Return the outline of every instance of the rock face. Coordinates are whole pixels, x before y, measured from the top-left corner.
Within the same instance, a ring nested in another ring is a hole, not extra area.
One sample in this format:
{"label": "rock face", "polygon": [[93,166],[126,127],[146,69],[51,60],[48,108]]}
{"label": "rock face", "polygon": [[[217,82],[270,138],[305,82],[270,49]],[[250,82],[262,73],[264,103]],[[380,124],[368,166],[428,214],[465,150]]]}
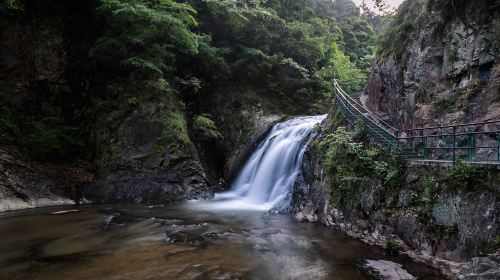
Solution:
{"label": "rock face", "polygon": [[[7,13],[4,2],[0,3],[0,48],[2,52],[0,59],[0,95],[12,95],[19,100],[24,108],[32,113],[43,109],[39,99],[48,98],[56,93],[80,101],[80,95],[75,93],[87,83],[85,76],[74,80],[74,71],[81,71],[74,66],[82,67],[82,58],[86,53],[85,44],[86,40],[92,40],[93,36],[88,36],[87,30],[95,27],[92,5],[95,1],[72,3],[71,8],[54,1],[25,1],[31,11],[18,16]],[[17,150],[11,134],[0,128],[0,211],[83,202],[81,192],[82,186],[94,182],[95,177],[84,169],[58,163],[41,163],[25,157],[24,151]],[[28,115],[25,122],[31,121],[36,116]],[[79,121],[77,109],[73,120]],[[89,19],[84,24],[80,17]],[[10,88],[11,92],[6,94],[5,88]],[[30,146],[30,151],[37,148]],[[29,137],[23,135],[24,140]]]}
{"label": "rock face", "polygon": [[[43,106],[38,103],[46,99],[56,99],[53,110],[60,110],[62,118],[81,131],[83,137],[89,138],[87,147],[78,147],[85,158],[85,165],[96,174],[96,180],[85,181],[79,188],[82,196],[93,202],[122,202],[165,203],[194,198],[208,198],[213,194],[203,167],[200,162],[197,149],[189,140],[175,148],[164,146],[157,147],[157,140],[163,136],[165,129],[156,119],[161,117],[161,100],[143,103],[131,114],[121,117],[120,106],[114,106],[112,110],[103,110],[89,114],[90,96],[99,96],[101,90],[99,80],[103,78],[91,73],[89,51],[103,28],[96,11],[99,1],[81,1],[76,4],[56,1],[25,1],[25,11],[16,14],[5,9],[4,2],[0,3],[0,48],[4,51],[0,57],[0,95],[6,87],[12,91],[7,92],[22,102],[30,120],[30,105],[35,112]],[[39,164],[28,164],[17,172],[16,168],[9,168],[5,179],[0,182],[5,185],[1,190],[5,197],[10,197],[9,190],[17,192],[25,199],[27,206],[51,204],[30,202],[45,198],[51,201],[71,202],[72,194],[67,190],[70,186],[45,174],[59,172],[59,167],[52,168],[51,160],[42,155],[38,160],[40,166],[47,166],[47,172],[31,167]],[[43,150],[45,147],[24,147],[17,151],[16,143],[12,143],[12,135],[0,129],[0,148],[5,148],[5,156],[29,154],[28,150]],[[59,164],[71,169],[74,164],[71,160]],[[25,162],[17,159],[13,162]],[[25,173],[32,173],[31,178]]]}
{"label": "rock face", "polygon": [[362,99],[367,108],[395,127],[409,129],[425,126],[435,126],[494,120],[500,119],[500,91],[499,36],[500,15],[494,1],[454,1],[455,6],[441,10],[428,3],[437,1],[413,0],[408,2],[404,19],[405,23],[411,22],[413,26],[406,39],[401,53],[392,52],[377,58],[373,65]]}
{"label": "rock face", "polygon": [[15,157],[4,150],[0,149],[0,212],[3,211],[46,206],[63,205],[68,205],[76,203],[85,202],[81,196],[81,187],[94,181],[94,176],[82,169],[42,165],[20,159],[18,155]]}
{"label": "rock face", "polygon": [[98,121],[101,125],[95,128],[95,137],[99,147],[97,179],[96,185],[90,185],[85,188],[84,195],[94,202],[117,203],[167,203],[192,199],[207,199],[213,195],[213,189],[209,187],[209,181],[198,156],[198,151],[188,138],[185,143],[162,144],[161,140],[166,134],[164,125],[155,120],[161,116],[159,105],[154,103],[144,103],[130,116],[125,117],[118,122],[109,115],[103,115]]}

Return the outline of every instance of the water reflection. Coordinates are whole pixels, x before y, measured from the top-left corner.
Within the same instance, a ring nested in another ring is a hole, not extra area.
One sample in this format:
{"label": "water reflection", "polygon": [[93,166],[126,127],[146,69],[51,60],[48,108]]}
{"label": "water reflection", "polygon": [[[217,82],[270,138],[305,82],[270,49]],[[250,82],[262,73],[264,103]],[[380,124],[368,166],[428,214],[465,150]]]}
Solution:
{"label": "water reflection", "polygon": [[385,259],[402,263],[413,275],[428,279],[440,279],[432,276],[433,271],[411,262],[403,257],[385,256],[382,250],[367,246],[348,237],[318,225],[297,223],[286,216],[267,216],[258,211],[235,211],[193,208],[193,202],[176,206],[160,207],[132,206],[86,206],[75,212],[57,215],[50,214],[67,208],[47,208],[2,214],[0,221],[0,279],[348,279],[370,279],[359,267],[361,259]]}

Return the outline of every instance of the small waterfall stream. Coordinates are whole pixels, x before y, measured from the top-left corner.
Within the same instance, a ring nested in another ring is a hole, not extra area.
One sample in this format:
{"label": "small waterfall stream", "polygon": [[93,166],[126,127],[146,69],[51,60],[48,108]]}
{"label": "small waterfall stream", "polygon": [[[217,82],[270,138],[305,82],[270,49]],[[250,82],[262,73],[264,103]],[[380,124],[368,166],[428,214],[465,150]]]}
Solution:
{"label": "small waterfall stream", "polygon": [[317,116],[299,117],[275,125],[266,138],[258,147],[247,161],[236,180],[232,183],[230,191],[216,195],[216,199],[222,200],[217,206],[222,208],[268,210],[274,207],[280,209],[289,205],[291,197],[291,192],[293,184],[300,171],[300,167],[307,144],[307,140],[315,125],[321,122],[327,115]]}

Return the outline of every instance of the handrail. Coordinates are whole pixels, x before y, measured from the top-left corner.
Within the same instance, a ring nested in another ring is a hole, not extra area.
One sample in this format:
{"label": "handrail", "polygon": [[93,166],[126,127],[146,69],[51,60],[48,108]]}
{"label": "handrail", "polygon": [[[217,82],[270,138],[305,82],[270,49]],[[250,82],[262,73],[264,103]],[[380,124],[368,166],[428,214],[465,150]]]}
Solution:
{"label": "handrail", "polygon": [[[370,118],[368,118],[364,115],[367,114],[371,115],[370,112],[366,111],[366,113],[361,112],[358,108],[354,105],[346,98],[345,94],[341,94],[341,95],[345,101],[347,103],[354,109],[362,116],[364,116],[364,118],[374,125],[378,127],[390,135],[395,140],[396,140],[396,136],[391,132],[389,131],[384,127],[378,124]],[[391,141],[385,138],[388,138],[383,136],[379,133],[377,133],[388,141]],[[355,102],[353,99],[352,102]]]}
{"label": "handrail", "polygon": [[[398,130],[385,122],[369,111],[350,96],[341,88],[336,80],[334,80],[334,98],[345,121],[351,126],[355,127],[357,122],[363,122],[366,133],[372,136],[374,141],[379,143],[382,149],[386,151],[390,148],[395,148],[408,157],[415,159],[421,158],[426,159],[432,158],[437,159],[450,158],[454,161],[464,157],[469,161],[478,159],[488,162],[500,162],[500,130],[494,126],[489,128],[485,127],[479,131],[471,131],[458,129],[464,127],[472,127],[476,126],[500,123],[500,120],[489,120],[484,122],[480,122],[452,125]],[[414,135],[400,132],[419,132]],[[497,158],[492,160],[492,155]],[[453,128],[452,132],[447,129]]]}
{"label": "handrail", "polygon": [[[337,87],[344,96],[350,99],[351,99],[351,101],[360,106],[364,108],[364,106],[360,104],[359,104],[350,96],[341,88],[336,79],[334,79],[334,83],[335,87]],[[392,130],[393,130],[396,132],[398,132],[398,130],[387,123],[374,114],[372,114],[365,109],[370,115],[386,126]]]}
{"label": "handrail", "polygon": [[[396,140],[397,142],[397,138],[393,135],[386,131],[385,132],[389,133],[389,135],[394,139],[387,139],[387,137],[375,130],[375,132],[378,136],[382,138],[391,145],[395,147],[397,146],[392,143],[391,144],[391,140]],[[347,106],[343,105],[344,108],[352,115],[357,119],[359,120],[359,118],[355,116],[355,115]],[[353,106],[353,108],[357,110],[363,117],[364,115],[364,114],[356,108]],[[373,120],[369,119],[368,120],[374,124],[378,127],[379,127]],[[346,100],[345,100],[345,101],[349,102]],[[352,104],[350,104],[351,105],[352,107]]]}
{"label": "handrail", "polygon": [[479,122],[472,123],[458,124],[454,125],[440,126],[430,127],[426,127],[411,129],[404,129],[398,131],[400,132],[415,131],[428,130],[437,129],[448,128],[459,127],[472,126],[488,124],[496,123],[500,123],[500,120],[495,120],[491,121]]}

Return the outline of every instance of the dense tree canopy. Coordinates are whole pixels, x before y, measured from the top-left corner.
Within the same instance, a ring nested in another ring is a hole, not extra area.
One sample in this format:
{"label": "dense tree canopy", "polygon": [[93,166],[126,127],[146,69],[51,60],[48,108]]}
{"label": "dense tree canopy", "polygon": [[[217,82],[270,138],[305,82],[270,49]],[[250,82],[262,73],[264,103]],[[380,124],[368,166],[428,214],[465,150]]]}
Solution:
{"label": "dense tree canopy", "polygon": [[[36,145],[53,153],[84,145],[78,139],[85,139],[77,131],[86,131],[81,125],[91,125],[69,116],[77,106],[81,119],[93,120],[100,112],[112,112],[112,119],[118,123],[142,104],[153,102],[161,107],[155,118],[167,131],[162,138],[163,142],[189,143],[188,127],[194,123],[211,124],[210,116],[201,111],[187,112],[185,104],[196,107],[199,101],[209,99],[216,89],[233,88],[247,89],[278,106],[280,111],[292,114],[319,111],[319,105],[330,96],[333,78],[349,92],[361,91],[374,54],[376,36],[372,26],[360,15],[360,11],[351,0],[199,0],[101,0],[94,9],[100,25],[97,37],[89,48],[85,68],[94,81],[92,95],[84,94],[85,103],[78,102],[69,106],[61,106],[53,100],[67,100],[69,96],[58,93],[39,102],[48,104],[40,108],[26,120],[23,114],[14,114],[14,107],[2,100],[4,111],[1,130],[22,135],[27,131]],[[16,16],[30,13],[32,2],[23,0],[4,0],[9,14]],[[8,94],[0,94],[1,100],[13,97]],[[26,140],[23,145],[29,146],[34,144]]]}

